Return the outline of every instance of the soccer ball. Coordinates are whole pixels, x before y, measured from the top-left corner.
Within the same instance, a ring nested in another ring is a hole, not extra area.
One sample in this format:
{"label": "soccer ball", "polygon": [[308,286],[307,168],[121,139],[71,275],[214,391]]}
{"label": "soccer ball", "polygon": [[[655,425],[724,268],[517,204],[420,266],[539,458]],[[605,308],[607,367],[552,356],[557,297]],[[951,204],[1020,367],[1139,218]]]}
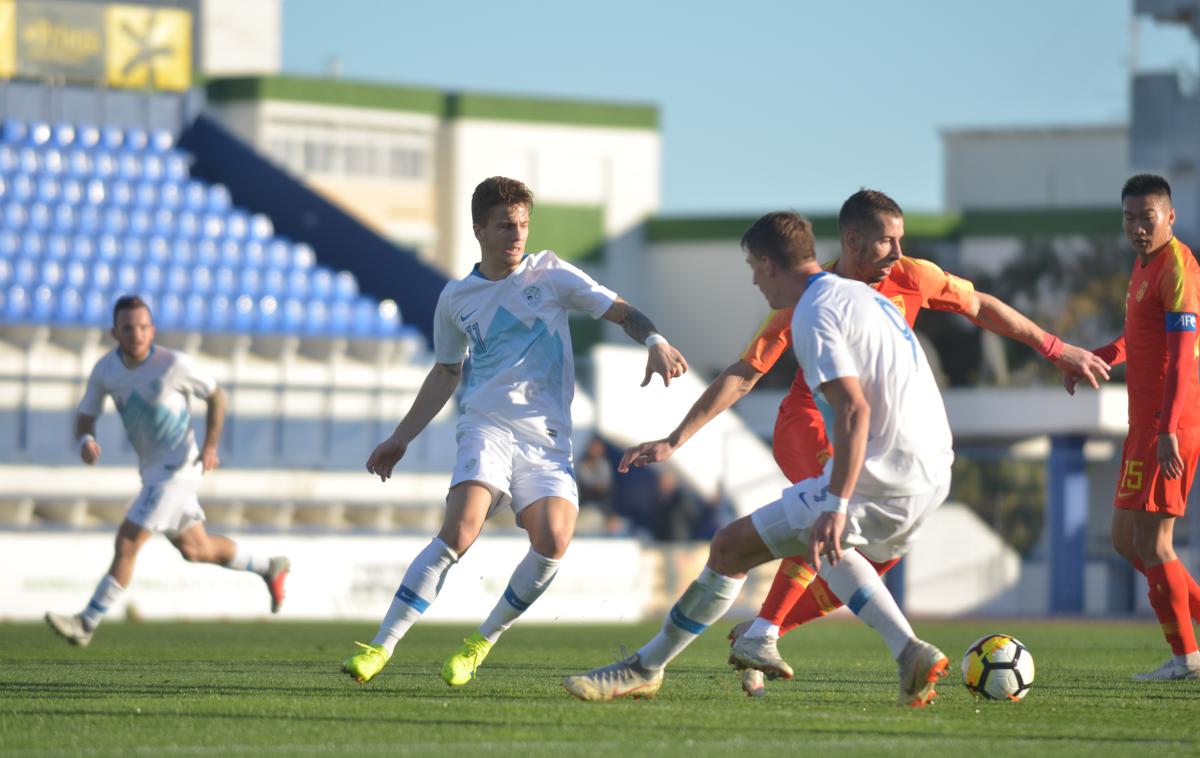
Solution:
{"label": "soccer ball", "polygon": [[1024,698],[1034,680],[1035,668],[1032,656],[1024,645],[1014,637],[1001,634],[989,634],[976,641],[967,649],[962,662],[963,683],[974,695],[989,699],[1018,701]]}

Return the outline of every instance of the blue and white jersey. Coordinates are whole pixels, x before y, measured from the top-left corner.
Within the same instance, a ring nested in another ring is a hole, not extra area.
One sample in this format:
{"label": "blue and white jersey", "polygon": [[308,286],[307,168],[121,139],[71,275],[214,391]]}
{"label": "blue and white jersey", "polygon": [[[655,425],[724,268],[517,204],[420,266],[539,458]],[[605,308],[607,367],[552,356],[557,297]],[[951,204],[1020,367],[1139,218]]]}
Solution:
{"label": "blue and white jersey", "polygon": [[434,320],[434,356],[438,363],[455,364],[470,356],[462,402],[465,422],[474,416],[507,426],[521,438],[552,448],[570,450],[571,424],[570,410],[575,380],[567,313],[580,310],[594,318],[602,317],[618,297],[576,267],[559,259],[551,250],[527,255],[515,271],[502,280],[492,282],[474,270],[470,275],[447,284],[439,297]]}
{"label": "blue and white jersey", "polygon": [[191,422],[189,400],[191,396],[207,398],[217,389],[216,380],[200,371],[194,359],[187,355],[154,345],[146,360],[131,370],[122,363],[118,349],[109,352],[97,362],[89,378],[85,394],[78,407],[79,413],[95,417],[102,412],[106,394],[113,398],[129,438],[139,458],[140,474],[144,485],[157,484],[171,478],[181,468],[192,465],[198,460],[198,450]]}
{"label": "blue and white jersey", "polygon": [[832,440],[831,407],[819,391],[819,385],[837,378],[856,376],[871,410],[865,462],[855,492],[880,496],[914,495],[934,491],[946,478],[953,460],[952,439],[943,401],[923,349],[900,312],[889,301],[867,285],[823,272],[813,276],[793,312],[792,329],[794,350],[805,377],[822,410]]}

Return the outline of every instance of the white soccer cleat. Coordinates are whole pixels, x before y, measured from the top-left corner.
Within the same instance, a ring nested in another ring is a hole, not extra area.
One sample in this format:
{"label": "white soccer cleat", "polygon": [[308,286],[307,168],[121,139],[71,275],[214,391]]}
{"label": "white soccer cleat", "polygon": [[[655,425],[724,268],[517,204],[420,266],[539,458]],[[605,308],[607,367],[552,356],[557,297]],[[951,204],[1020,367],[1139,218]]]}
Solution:
{"label": "white soccer cleat", "polygon": [[45,616],[45,621],[55,632],[72,644],[81,647],[88,646],[93,635],[94,629],[89,629],[82,620],[82,616],[78,614],[72,615],[66,615],[47,612]]}
{"label": "white soccer cleat", "polygon": [[765,685],[763,672],[755,669],[748,668],[741,671],[740,674],[741,687],[748,697],[761,697],[765,696]]}
{"label": "white soccer cleat", "polygon": [[791,679],[794,674],[792,667],[779,654],[776,638],[768,636],[760,637],[748,637],[739,635],[733,642],[730,649],[729,663],[739,669],[754,669],[762,672],[769,679]]}
{"label": "white soccer cleat", "polygon": [[899,659],[899,704],[917,708],[923,707],[931,703],[936,695],[934,686],[938,679],[945,676],[948,666],[948,659],[937,647],[915,638],[909,642],[903,650]]}
{"label": "white soccer cleat", "polygon": [[1160,681],[1200,679],[1200,667],[1194,668],[1188,666],[1184,663],[1180,663],[1172,658],[1168,660],[1157,669],[1149,672],[1134,674],[1131,678],[1136,681]]}
{"label": "white soccer cleat", "polygon": [[586,673],[567,677],[563,682],[564,688],[576,698],[586,701],[608,701],[624,697],[652,699],[658,692],[663,680],[663,669],[652,672],[641,667],[638,656],[634,655],[618,662],[594,669]]}

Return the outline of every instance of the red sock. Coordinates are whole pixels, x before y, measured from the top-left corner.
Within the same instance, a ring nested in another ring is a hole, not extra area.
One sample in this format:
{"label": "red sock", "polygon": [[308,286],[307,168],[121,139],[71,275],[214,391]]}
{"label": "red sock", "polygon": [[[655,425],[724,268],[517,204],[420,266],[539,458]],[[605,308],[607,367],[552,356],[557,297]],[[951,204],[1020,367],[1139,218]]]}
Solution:
{"label": "red sock", "polygon": [[[843,605],[821,577],[816,577],[805,594],[799,600],[780,625],[781,636],[800,625],[821,617]],[[882,563],[868,560],[881,576],[899,562],[899,557]]]}
{"label": "red sock", "polygon": [[1176,559],[1156,566],[1147,567],[1146,574],[1149,586],[1149,599],[1166,639],[1175,655],[1183,655],[1198,650],[1188,607],[1187,573],[1180,561]]}
{"label": "red sock", "polygon": [[[1186,579],[1188,595],[1188,605],[1191,618],[1200,623],[1200,587],[1187,571],[1185,567],[1180,563]],[[1140,558],[1135,558],[1131,561],[1131,565],[1144,576],[1146,575],[1146,570]]]}
{"label": "red sock", "polygon": [[801,555],[783,559],[758,615],[761,618],[775,625],[781,625],[785,617],[806,592],[816,575]]}

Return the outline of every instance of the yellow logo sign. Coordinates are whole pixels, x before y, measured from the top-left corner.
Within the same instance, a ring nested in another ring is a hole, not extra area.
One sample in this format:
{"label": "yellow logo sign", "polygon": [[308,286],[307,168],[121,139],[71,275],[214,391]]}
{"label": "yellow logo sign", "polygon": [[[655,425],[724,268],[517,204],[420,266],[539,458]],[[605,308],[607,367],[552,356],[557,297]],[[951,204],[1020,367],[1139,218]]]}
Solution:
{"label": "yellow logo sign", "polygon": [[16,71],[16,42],[15,38],[16,26],[15,2],[11,0],[0,0],[0,78],[11,79]]}
{"label": "yellow logo sign", "polygon": [[1143,299],[1147,291],[1149,283],[1144,281],[1139,288],[1136,294],[1136,301],[1141,302]]}
{"label": "yellow logo sign", "polygon": [[190,13],[178,9],[120,5],[113,5],[106,9],[105,23],[108,43],[106,67],[108,85],[116,87],[142,88],[149,87],[168,90],[185,90],[191,83],[192,35]]}
{"label": "yellow logo sign", "polygon": [[895,306],[902,316],[906,317],[906,306],[903,296],[897,295],[888,299]]}

